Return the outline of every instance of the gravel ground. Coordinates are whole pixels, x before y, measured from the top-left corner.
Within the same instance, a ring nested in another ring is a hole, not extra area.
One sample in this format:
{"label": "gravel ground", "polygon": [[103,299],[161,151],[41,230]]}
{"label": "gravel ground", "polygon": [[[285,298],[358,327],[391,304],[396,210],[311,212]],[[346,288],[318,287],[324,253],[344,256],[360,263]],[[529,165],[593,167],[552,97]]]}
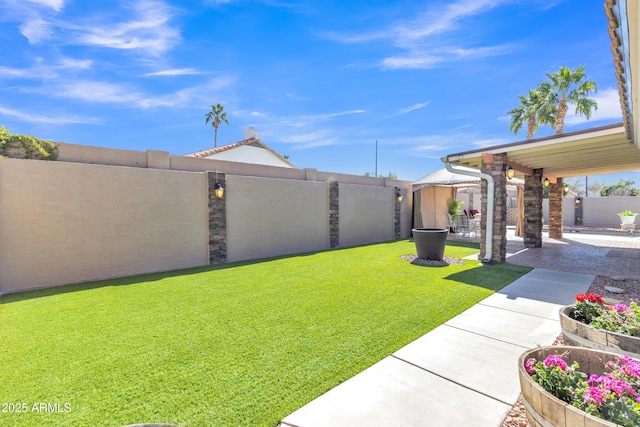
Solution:
{"label": "gravel ground", "polygon": [[[640,301],[640,280],[636,279],[601,276],[596,276],[589,288],[587,292],[596,293],[602,296],[607,303],[617,303],[619,302],[628,303],[632,300],[638,302]],[[526,417],[526,412],[521,398],[519,398],[506,417],[501,427],[525,427],[529,426]],[[621,293],[616,293],[605,290],[605,286],[618,288],[624,291]],[[564,344],[561,334],[552,345],[560,345]]]}
{"label": "gravel ground", "polygon": [[413,264],[427,266],[440,266],[457,265],[461,265],[465,263],[464,260],[457,258],[446,256],[443,257],[443,260],[428,260],[416,257],[418,256],[414,254],[412,255],[401,256],[400,259],[411,262]]}

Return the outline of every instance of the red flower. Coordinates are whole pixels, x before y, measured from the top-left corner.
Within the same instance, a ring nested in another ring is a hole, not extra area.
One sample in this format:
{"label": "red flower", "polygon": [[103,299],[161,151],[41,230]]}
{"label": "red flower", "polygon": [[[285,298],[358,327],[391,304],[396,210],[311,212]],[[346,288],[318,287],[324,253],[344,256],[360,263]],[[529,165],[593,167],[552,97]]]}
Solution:
{"label": "red flower", "polygon": [[604,303],[604,299],[598,294],[594,293],[587,293],[586,295],[584,294],[577,294],[576,297],[577,302],[583,302],[587,301],[593,303]]}

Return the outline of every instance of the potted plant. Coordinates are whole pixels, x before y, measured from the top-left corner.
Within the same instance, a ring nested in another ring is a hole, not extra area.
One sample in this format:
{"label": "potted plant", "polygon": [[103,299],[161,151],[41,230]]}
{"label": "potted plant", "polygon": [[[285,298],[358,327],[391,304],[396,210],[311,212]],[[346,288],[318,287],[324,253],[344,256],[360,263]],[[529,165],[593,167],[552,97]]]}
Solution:
{"label": "potted plant", "polygon": [[640,426],[640,361],[627,356],[621,356],[592,349],[563,346],[552,346],[528,350],[520,356],[518,368],[522,394],[530,425],[535,427],[546,426]]}
{"label": "potted plant", "polygon": [[458,216],[462,215],[462,209],[461,211],[462,206],[464,203],[464,201],[459,201],[448,197],[447,202],[447,211],[453,220]]}
{"label": "potted plant", "polygon": [[617,214],[619,217],[622,225],[634,224],[635,222],[636,217],[638,214],[633,212],[629,210],[624,211]]}
{"label": "potted plant", "polygon": [[608,351],[619,354],[640,358],[640,307],[637,303],[608,305],[604,303],[603,297],[594,293],[576,295],[576,301],[571,305],[563,307],[559,311],[561,329],[566,343],[586,347]]}

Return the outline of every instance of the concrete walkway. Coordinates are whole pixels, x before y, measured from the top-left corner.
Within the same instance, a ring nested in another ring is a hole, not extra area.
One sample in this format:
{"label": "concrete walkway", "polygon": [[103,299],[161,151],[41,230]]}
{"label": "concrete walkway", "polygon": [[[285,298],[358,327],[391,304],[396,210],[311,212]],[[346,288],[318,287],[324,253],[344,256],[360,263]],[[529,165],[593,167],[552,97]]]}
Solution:
{"label": "concrete walkway", "polygon": [[513,404],[517,401],[520,391],[517,373],[517,359],[525,350],[541,345],[551,345],[560,332],[558,313],[559,308],[572,302],[576,294],[586,292],[595,275],[535,269],[526,275],[442,325],[286,417],[281,423],[282,427],[439,426],[491,427],[500,425]]}
{"label": "concrete walkway", "polygon": [[280,424],[284,427],[436,426],[499,427],[520,393],[517,372],[517,360],[524,351],[539,345],[551,345],[560,332],[558,309],[574,301],[575,295],[586,291],[596,275],[640,277],[640,235],[601,235],[585,233],[565,233],[564,239],[551,239],[544,233],[542,248],[526,249],[511,228],[508,232],[507,262],[534,267],[533,271],[420,338],[286,417]]}

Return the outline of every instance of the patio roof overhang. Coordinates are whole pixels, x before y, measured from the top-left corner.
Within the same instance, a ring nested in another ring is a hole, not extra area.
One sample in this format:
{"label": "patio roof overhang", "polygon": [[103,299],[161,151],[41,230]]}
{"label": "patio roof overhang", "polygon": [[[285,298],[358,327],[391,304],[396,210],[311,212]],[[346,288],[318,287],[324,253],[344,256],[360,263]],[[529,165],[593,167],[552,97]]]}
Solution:
{"label": "patio roof overhang", "polygon": [[476,150],[450,154],[443,158],[442,161],[478,169],[482,167],[483,155],[486,160],[488,155],[503,153],[507,155],[508,162],[516,171],[516,176],[532,175],[532,169],[543,169],[545,175],[551,178],[580,176],[636,170],[640,169],[640,150],[628,141],[624,125],[620,123],[586,130],[557,135],[520,142],[489,147]]}

